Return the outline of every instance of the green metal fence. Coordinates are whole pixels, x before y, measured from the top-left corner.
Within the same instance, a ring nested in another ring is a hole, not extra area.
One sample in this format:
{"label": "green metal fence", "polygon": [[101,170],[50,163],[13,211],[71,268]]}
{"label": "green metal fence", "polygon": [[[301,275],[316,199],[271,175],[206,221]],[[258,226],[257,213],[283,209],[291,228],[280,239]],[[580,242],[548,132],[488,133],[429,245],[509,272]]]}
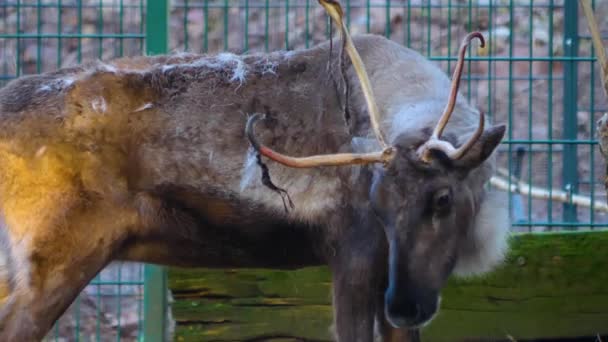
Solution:
{"label": "green metal fence", "polygon": [[[602,183],[604,168],[594,137],[596,121],[607,106],[601,87],[586,24],[579,15],[578,0],[505,1],[501,0],[418,0],[404,1],[342,0],[350,30],[353,34],[370,32],[380,34],[420,52],[451,73],[460,39],[471,30],[481,30],[490,43],[486,49],[471,49],[461,89],[471,101],[497,121],[508,123],[508,134],[499,152],[500,174],[514,175],[529,185],[523,194],[513,193],[510,199],[515,231],[605,228],[608,224],[607,212],[592,208],[607,201]],[[313,46],[333,34],[328,18],[315,0],[81,0],[0,0],[0,86],[17,76],[46,71],[96,58],[109,59],[117,56],[172,51],[216,52],[226,50],[246,53],[284,49],[298,49]],[[58,323],[49,338],[57,340],[107,340],[162,339],[165,305],[164,272],[158,267],[127,264],[116,264],[103,271],[87,288]],[[566,193],[566,201],[539,199],[525,193],[533,187],[546,189],[550,197],[561,191]],[[604,32],[608,27],[608,3],[595,1],[596,15]],[[568,200],[574,195],[589,196],[591,206],[576,206]]]}

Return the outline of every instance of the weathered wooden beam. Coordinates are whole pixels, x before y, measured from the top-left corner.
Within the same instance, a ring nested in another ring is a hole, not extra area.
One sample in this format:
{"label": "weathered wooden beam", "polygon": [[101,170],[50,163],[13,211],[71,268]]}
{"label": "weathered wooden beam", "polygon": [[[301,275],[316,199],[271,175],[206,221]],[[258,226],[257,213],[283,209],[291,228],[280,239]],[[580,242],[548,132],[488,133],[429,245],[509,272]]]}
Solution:
{"label": "weathered wooden beam", "polygon": [[[590,336],[608,334],[608,232],[514,235],[511,242],[512,249],[504,265],[494,272],[482,278],[464,280],[453,278],[443,292],[441,311],[432,323],[423,330],[423,341],[502,340]],[[175,300],[172,306],[173,317],[177,320],[176,341],[232,341],[247,340],[257,337],[281,337],[285,340],[299,339],[330,341],[331,308],[330,273],[324,266],[288,272],[268,270],[248,270],[169,269],[169,285]]]}

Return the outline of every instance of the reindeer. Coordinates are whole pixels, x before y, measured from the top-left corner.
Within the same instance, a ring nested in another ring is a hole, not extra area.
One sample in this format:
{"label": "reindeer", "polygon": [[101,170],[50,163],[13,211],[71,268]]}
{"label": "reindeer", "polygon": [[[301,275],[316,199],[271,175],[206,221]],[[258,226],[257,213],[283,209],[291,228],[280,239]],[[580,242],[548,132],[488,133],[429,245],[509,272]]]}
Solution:
{"label": "reindeer", "polygon": [[485,187],[495,164],[493,152],[504,136],[505,126],[484,127],[485,117],[457,94],[466,46],[473,38],[484,39],[478,32],[465,37],[451,84],[443,72],[419,54],[377,35],[348,36],[339,4],[332,0],[319,0],[341,30],[341,48],[334,54],[332,40],[307,50],[241,56],[225,53],[215,55],[177,54],[162,56],[124,58],[105,63],[94,62],[39,75],[21,77],[0,90],[0,205],[1,277],[0,341],[39,341],[97,272],[114,259],[189,267],[261,267],[285,269],[328,264],[332,272],[335,335],[338,341],[372,341],[375,332],[391,341],[428,323],[439,309],[440,291],[450,274],[468,275],[489,271],[503,259],[509,222],[505,202]]}

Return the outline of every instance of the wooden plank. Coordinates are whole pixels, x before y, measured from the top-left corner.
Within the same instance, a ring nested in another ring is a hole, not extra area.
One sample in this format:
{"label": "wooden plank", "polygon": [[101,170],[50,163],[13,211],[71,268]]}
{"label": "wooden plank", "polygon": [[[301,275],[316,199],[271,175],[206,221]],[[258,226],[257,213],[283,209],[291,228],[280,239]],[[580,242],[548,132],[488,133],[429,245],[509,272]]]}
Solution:
{"label": "wooden plank", "polygon": [[[515,235],[511,241],[511,250],[504,265],[484,277],[472,279],[451,279],[442,293],[441,311],[432,323],[423,330],[423,341],[505,340],[510,336],[518,340],[545,338],[592,336],[608,334],[608,232]],[[172,311],[177,322],[176,341],[238,341],[262,336],[293,337],[315,340],[330,340],[331,308],[331,281],[329,271],[324,266],[287,272],[271,270],[218,270],[173,268],[169,270],[169,286],[174,296]]]}

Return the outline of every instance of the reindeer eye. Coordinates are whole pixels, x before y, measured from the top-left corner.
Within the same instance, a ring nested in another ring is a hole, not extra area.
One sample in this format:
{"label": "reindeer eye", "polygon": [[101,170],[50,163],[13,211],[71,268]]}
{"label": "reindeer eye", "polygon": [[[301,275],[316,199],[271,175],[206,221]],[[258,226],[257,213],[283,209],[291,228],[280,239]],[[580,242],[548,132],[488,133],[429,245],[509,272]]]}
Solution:
{"label": "reindeer eye", "polygon": [[433,203],[434,205],[434,210],[437,212],[444,212],[450,208],[452,204],[452,198],[451,191],[448,189],[444,189],[437,191],[434,195]]}

